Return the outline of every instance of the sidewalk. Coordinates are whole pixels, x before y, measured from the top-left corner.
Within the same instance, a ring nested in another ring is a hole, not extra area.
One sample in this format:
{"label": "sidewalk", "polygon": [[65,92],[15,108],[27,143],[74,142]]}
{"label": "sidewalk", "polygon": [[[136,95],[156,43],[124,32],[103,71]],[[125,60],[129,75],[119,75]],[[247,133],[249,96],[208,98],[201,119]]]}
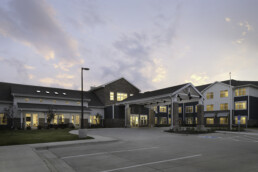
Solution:
{"label": "sidewalk", "polygon": [[248,135],[258,136],[258,131],[256,132],[251,131],[247,130],[247,132],[244,132],[240,131],[242,132],[237,132],[223,131],[216,131],[216,133],[230,134],[235,134]]}
{"label": "sidewalk", "polygon": [[[4,146],[0,146],[0,171],[7,172],[23,172],[21,171],[28,172],[35,172],[35,171],[39,172],[54,171],[50,168],[49,167],[49,162],[48,164],[44,158],[43,160],[41,156],[40,158],[37,150],[46,150],[50,148],[66,146],[78,145],[81,144],[87,145],[88,144],[92,144],[117,141],[117,139],[106,137],[94,135],[88,135],[90,136],[94,138],[95,139],[81,140],[74,141],[54,142],[47,143],[31,144],[24,145]],[[76,134],[76,131],[78,130],[74,130],[70,132],[73,134]],[[47,151],[47,156],[49,156],[51,152]]]}

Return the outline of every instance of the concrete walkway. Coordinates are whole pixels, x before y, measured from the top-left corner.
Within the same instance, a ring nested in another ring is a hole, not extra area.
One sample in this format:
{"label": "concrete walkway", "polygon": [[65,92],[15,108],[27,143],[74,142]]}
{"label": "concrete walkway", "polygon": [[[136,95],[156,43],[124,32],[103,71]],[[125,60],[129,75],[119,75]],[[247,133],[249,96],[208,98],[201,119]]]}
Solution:
{"label": "concrete walkway", "polygon": [[258,136],[258,130],[257,133],[254,129],[254,131],[252,130],[253,131],[241,132],[237,132],[223,131],[216,131],[217,133],[230,134],[236,134],[245,135],[249,135]]}
{"label": "concrete walkway", "polygon": [[[0,171],[3,172],[33,172],[38,171],[36,172],[57,171],[72,171],[72,169],[63,162],[56,157],[48,151],[49,148],[62,147],[74,145],[83,145],[99,143],[106,142],[113,142],[118,140],[113,138],[108,137],[93,135],[88,135],[95,139],[82,140],[70,141],[58,142],[54,142],[34,144],[21,145],[7,146],[0,146]],[[73,134],[78,134],[78,130],[74,130],[70,132]]]}

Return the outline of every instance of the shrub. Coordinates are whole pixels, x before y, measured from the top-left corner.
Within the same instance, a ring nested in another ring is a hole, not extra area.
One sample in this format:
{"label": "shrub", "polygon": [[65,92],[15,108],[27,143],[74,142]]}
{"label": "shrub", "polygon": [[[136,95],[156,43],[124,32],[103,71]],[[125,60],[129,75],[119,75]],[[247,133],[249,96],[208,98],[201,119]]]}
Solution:
{"label": "shrub", "polygon": [[31,130],[31,128],[32,127],[28,126],[27,125],[26,130]]}
{"label": "shrub", "polygon": [[37,127],[38,130],[41,130],[42,128],[41,124],[40,126],[39,124]]}

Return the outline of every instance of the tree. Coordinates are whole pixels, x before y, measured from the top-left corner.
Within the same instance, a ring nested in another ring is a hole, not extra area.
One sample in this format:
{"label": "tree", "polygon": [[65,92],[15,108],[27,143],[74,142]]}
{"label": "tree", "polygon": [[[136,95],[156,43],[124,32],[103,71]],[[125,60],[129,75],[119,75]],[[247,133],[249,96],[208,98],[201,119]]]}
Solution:
{"label": "tree", "polygon": [[17,106],[16,105],[13,105],[9,106],[10,107],[4,109],[4,113],[7,117],[7,119],[9,119],[11,125],[11,129],[13,129],[15,126],[15,117],[17,117],[17,112],[16,114],[17,110]]}
{"label": "tree", "polygon": [[48,126],[54,118],[55,114],[52,107],[49,107],[49,109],[47,113],[47,120]]}

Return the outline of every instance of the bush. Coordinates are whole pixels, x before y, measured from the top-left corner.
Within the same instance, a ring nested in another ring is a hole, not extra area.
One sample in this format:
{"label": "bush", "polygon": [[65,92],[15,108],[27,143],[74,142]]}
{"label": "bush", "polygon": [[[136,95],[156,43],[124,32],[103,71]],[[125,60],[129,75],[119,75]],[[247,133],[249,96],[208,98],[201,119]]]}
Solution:
{"label": "bush", "polygon": [[31,128],[32,127],[28,126],[27,125],[26,130],[31,130]]}
{"label": "bush", "polygon": [[38,130],[41,130],[42,128],[41,124],[40,126],[39,124],[37,127]]}

